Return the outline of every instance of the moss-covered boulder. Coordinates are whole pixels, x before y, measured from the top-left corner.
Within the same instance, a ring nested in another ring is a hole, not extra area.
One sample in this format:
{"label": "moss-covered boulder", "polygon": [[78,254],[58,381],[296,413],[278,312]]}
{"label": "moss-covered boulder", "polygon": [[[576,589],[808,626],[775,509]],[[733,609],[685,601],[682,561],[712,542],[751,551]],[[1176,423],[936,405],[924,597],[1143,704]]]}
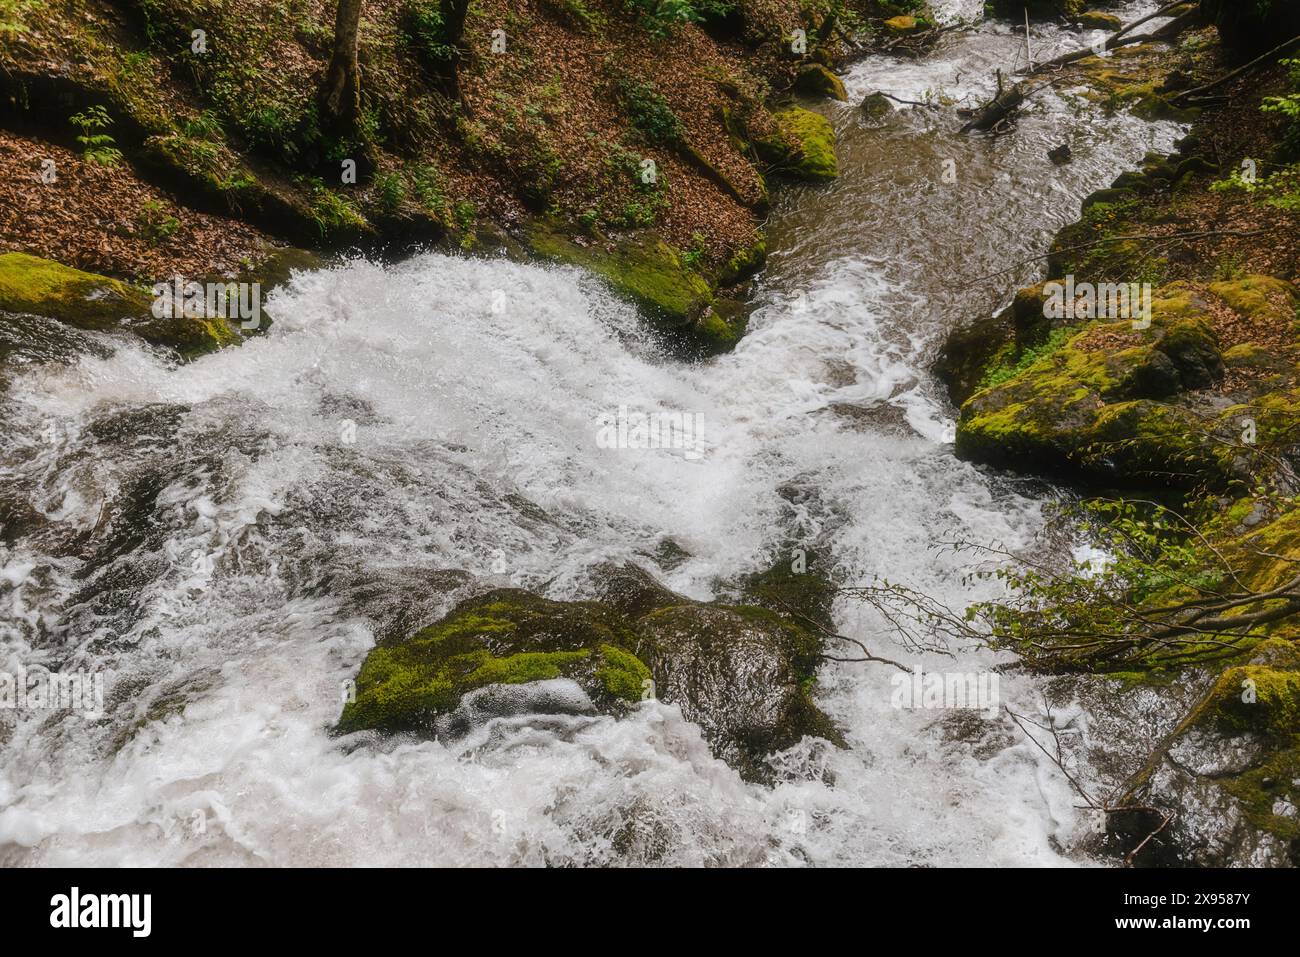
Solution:
{"label": "moss-covered boulder", "polygon": [[117,328],[121,323],[135,320],[149,314],[152,299],[145,291],[113,279],[68,267],[54,261],[22,253],[13,252],[0,255],[0,310],[45,316],[83,330],[102,331]]}
{"label": "moss-covered boulder", "polygon": [[1119,30],[1123,25],[1122,19],[1115,14],[1094,10],[1088,10],[1078,15],[1077,21],[1084,29],[1100,29],[1114,31]]}
{"label": "moss-covered boulder", "polygon": [[[564,709],[581,713],[619,713],[640,699],[649,672],[632,651],[636,637],[622,618],[594,603],[556,603],[524,591],[503,589],[463,602],[444,618],[404,640],[378,645],[367,657],[356,679],[355,699],[346,704],[337,728],[343,733],[367,728],[446,735],[462,729],[455,711],[466,694],[491,685],[510,686],[565,679],[572,684]],[[546,694],[555,696],[555,685],[548,685]]]}
{"label": "moss-covered boulder", "polygon": [[498,590],[461,603],[442,619],[405,639],[381,642],[369,653],[356,679],[355,700],[346,704],[337,728],[342,734],[369,729],[453,738],[496,718],[524,715],[624,715],[641,700],[653,697],[680,707],[685,718],[699,724],[714,753],[750,780],[761,781],[771,775],[764,758],[811,735],[842,743],[839,733],[811,699],[821,642],[815,633],[759,607],[695,602],[671,592],[635,565],[604,570],[600,602],[555,602],[520,590]]}
{"label": "moss-covered boulder", "polygon": [[711,311],[714,299],[712,286],[705,277],[687,265],[678,251],[652,233],[641,233],[615,240],[577,240],[554,223],[538,222],[528,230],[527,242],[533,253],[549,260],[580,266],[603,278],[618,292],[638,304],[663,329],[670,332],[686,350],[723,351],[735,343],[734,331],[716,320]]}
{"label": "moss-covered boulder", "polygon": [[[1161,809],[1174,816],[1139,852],[1138,865],[1210,866],[1300,866],[1300,644],[1293,638],[1272,638],[1259,643],[1243,662],[1224,670],[1208,691],[1158,747],[1116,805]],[[1161,822],[1153,811],[1114,814],[1109,824],[1120,840],[1135,846]]]}
{"label": "moss-covered boulder", "polygon": [[882,21],[882,28],[888,34],[894,36],[906,36],[920,31],[925,27],[924,23],[915,16],[903,14],[887,18]]}
{"label": "moss-covered boulder", "polygon": [[797,76],[793,87],[798,91],[813,96],[821,96],[847,102],[848,96],[843,81],[825,66],[819,63],[813,63],[804,67]]}
{"label": "moss-covered boulder", "polygon": [[81,330],[92,331],[128,331],[152,344],[171,348],[184,357],[193,357],[239,341],[239,332],[223,318],[155,317],[152,312],[153,298],[148,291],[108,277],[75,269],[51,260],[16,252],[0,255],[0,312],[21,313],[47,317]]}
{"label": "moss-covered boulder", "polygon": [[1224,488],[1244,474],[1230,446],[1214,438],[1216,420],[1168,400],[1183,392],[1208,387],[1224,375],[1224,364],[1206,305],[1188,288],[1175,284],[1153,296],[1150,320],[1082,323],[1053,330],[1043,344],[999,353],[1004,364],[984,369],[982,388],[962,406],[955,445],[959,455],[977,462],[1077,481],[1133,485],[1154,480],[1182,487],[1206,486]]}
{"label": "moss-covered boulder", "polygon": [[752,143],[761,159],[772,167],[774,171],[795,178],[819,182],[834,180],[838,175],[838,166],[834,150],[834,130],[829,120],[819,114],[797,106],[789,106],[773,114],[778,132],[776,136],[757,136]]}

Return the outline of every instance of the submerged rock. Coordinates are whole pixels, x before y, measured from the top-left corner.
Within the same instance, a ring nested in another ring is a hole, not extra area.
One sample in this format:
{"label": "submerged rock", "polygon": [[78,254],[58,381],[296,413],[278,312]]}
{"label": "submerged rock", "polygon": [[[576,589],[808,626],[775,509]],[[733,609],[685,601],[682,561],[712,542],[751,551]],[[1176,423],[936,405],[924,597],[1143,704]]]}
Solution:
{"label": "submerged rock", "polygon": [[864,113],[869,117],[874,119],[886,116],[893,112],[894,107],[889,97],[882,92],[873,92],[864,98],[860,106]]}
{"label": "submerged rock", "polygon": [[496,590],[457,605],[446,617],[405,639],[381,642],[368,655],[357,677],[355,700],[346,704],[336,730],[345,734],[368,729],[453,738],[495,718],[530,714],[625,715],[642,700],[655,697],[680,707],[685,718],[699,724],[715,755],[733,765],[747,780],[762,781],[770,775],[764,759],[810,735],[843,744],[840,734],[810,698],[822,642],[813,632],[760,607],[694,602],[665,588],[640,568],[630,565],[604,569],[601,601],[559,602],[515,589]]}

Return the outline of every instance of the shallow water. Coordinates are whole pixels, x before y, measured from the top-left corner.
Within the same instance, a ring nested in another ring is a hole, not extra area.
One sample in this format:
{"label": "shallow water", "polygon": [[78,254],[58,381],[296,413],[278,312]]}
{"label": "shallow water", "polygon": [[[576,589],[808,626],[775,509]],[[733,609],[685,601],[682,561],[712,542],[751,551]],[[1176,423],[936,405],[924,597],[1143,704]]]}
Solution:
{"label": "shallow water", "polygon": [[[855,104],[875,88],[918,101],[929,90],[973,98],[989,90],[991,66],[1010,63],[1023,40],[994,26],[951,34],[925,59],[870,58],[849,73],[850,104],[819,105],[839,131],[842,178],[831,187],[786,189],[777,199],[750,332],[733,354],[693,366],[662,358],[632,310],[578,271],[428,254],[391,267],[360,261],[301,276],[270,305],[278,320],[265,337],[177,369],[135,344],[117,344],[72,366],[33,367],[4,397],[10,440],[0,454],[0,480],[59,525],[0,553],[0,669],[103,670],[108,694],[102,717],[22,712],[0,727],[0,864],[1074,864],[1066,849],[1083,824],[1060,772],[1002,721],[954,721],[891,707],[890,671],[878,665],[827,665],[818,701],[847,730],[847,752],[809,741],[778,757],[777,787],[748,786],[716,759],[674,707],[649,702],[628,720],[505,721],[456,744],[394,740],[382,746],[330,737],[344,688],[382,627],[409,628],[467,594],[510,583],[560,598],[590,595],[589,569],[607,559],[634,559],[689,596],[712,598],[723,579],[771,565],[792,542],[831,556],[844,582],[884,575],[960,606],[995,592],[963,581],[964,560],[933,546],[951,536],[1028,548],[1042,529],[1040,499],[952,458],[952,412],[926,370],[942,332],[995,308],[1036,266],[982,285],[971,281],[1042,251],[1054,229],[1076,217],[1079,199],[1154,148],[1168,148],[1178,129],[1036,102],[1013,135],[992,140],[956,136],[952,111],[902,108],[881,122],[865,120]],[[620,408],[699,413],[705,442],[697,452],[600,448],[597,423]],[[845,605],[837,625],[882,655],[940,670],[981,671],[994,659],[972,648],[947,659],[900,649],[874,617]],[[1004,676],[1001,697],[1019,712],[1037,709],[1034,680]],[[1067,140],[1078,158],[1059,169],[1044,154]],[[1046,29],[1039,48],[1079,41]],[[75,538],[99,527],[97,548]]]}

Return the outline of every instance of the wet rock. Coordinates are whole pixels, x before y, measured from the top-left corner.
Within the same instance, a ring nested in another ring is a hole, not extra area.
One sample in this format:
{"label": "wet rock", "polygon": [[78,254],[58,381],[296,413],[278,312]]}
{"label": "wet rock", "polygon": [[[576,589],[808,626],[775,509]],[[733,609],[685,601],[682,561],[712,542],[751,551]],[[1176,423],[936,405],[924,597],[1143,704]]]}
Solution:
{"label": "wet rock", "polygon": [[24,313],[51,318],[83,331],[129,331],[152,344],[173,349],[183,357],[189,358],[238,342],[239,332],[223,318],[157,318],[152,313],[153,296],[146,290],[103,276],[74,269],[53,261],[21,253],[0,254],[0,312]]}
{"label": "wet rock", "polygon": [[[1167,827],[1149,841],[1135,859],[1135,864],[1207,867],[1250,866],[1295,866],[1300,863],[1300,823],[1294,813],[1300,794],[1300,649],[1294,641],[1274,638],[1261,642],[1244,664],[1227,669],[1147,762],[1118,804],[1124,806],[1148,806],[1175,813]],[[1132,851],[1152,829],[1150,820],[1110,822],[1118,838]]]}
{"label": "wet rock", "polygon": [[844,743],[831,722],[812,702],[807,686],[819,662],[820,642],[811,633],[764,610],[742,606],[687,605],[656,610],[638,622],[638,631],[647,639],[646,660],[654,676],[656,693],[661,700],[679,705],[686,718],[699,724],[715,755],[735,767],[747,780],[763,780],[767,775],[765,755],[794,745],[806,735]]}
{"label": "wet rock", "polygon": [[892,101],[883,92],[874,92],[865,97],[861,104],[862,111],[870,118],[877,119],[888,115],[893,112],[894,108]]}
{"label": "wet rock", "polygon": [[1052,162],[1057,165],[1063,165],[1069,162],[1073,159],[1073,155],[1071,147],[1067,143],[1048,151],[1047,155]]}
{"label": "wet rock", "polygon": [[679,706],[686,718],[699,724],[714,753],[754,782],[769,779],[765,756],[813,735],[842,745],[840,733],[810,699],[822,642],[814,632],[761,607],[694,602],[669,590],[635,565],[608,566],[598,571],[603,599],[595,602],[555,602],[521,590],[500,589],[460,603],[446,617],[408,637],[382,641],[368,655],[357,677],[355,700],[346,704],[337,728],[342,734],[369,729],[453,737],[496,717],[533,713],[625,715],[646,696]]}

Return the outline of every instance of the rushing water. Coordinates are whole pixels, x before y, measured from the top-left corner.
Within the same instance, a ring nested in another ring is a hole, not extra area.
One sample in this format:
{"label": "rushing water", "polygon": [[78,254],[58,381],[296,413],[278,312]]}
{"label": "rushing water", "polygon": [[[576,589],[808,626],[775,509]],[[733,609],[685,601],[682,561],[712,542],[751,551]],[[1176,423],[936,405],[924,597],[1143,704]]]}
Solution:
{"label": "rushing water", "polygon": [[[61,864],[1062,864],[1081,824],[1066,782],[1038,750],[1001,721],[955,722],[892,707],[888,668],[844,663],[823,668],[818,701],[848,732],[847,752],[808,742],[781,756],[777,787],[748,786],[716,759],[675,708],[648,702],[629,719],[502,725],[460,743],[395,740],[382,747],[329,737],[343,687],[382,628],[410,628],[464,595],[509,582],[560,598],[590,595],[589,569],[606,559],[636,559],[681,592],[708,599],[726,578],[768,566],[791,540],[832,556],[843,581],[886,575],[960,606],[990,592],[962,582],[963,560],[932,546],[948,536],[1027,547],[1042,526],[1036,499],[952,458],[952,412],[926,371],[942,331],[989,310],[1035,267],[984,286],[971,281],[1041,251],[1054,229],[1077,215],[1079,198],[1175,135],[1175,128],[1069,109],[1044,95],[1009,137],[960,138],[952,111],[905,107],[882,121],[866,120],[855,103],[875,89],[918,101],[931,91],[977,99],[1024,42],[1003,27],[951,32],[925,59],[871,58],[848,75],[852,103],[822,106],[838,128],[843,176],[835,186],[784,191],[769,225],[773,257],[759,284],[751,331],[734,353],[696,366],[665,360],[644,336],[636,314],[578,271],[430,254],[391,267],[360,261],[300,276],[270,306],[278,321],[264,338],[177,368],[135,344],[116,342],[68,365],[33,366],[7,393],[0,482],[53,522],[10,549],[0,545],[1,671],[34,666],[107,674],[105,714],[91,719],[51,711],[0,717],[0,864]],[[596,423],[620,407],[700,413],[706,445],[702,455],[599,448]],[[838,626],[887,656],[958,672],[987,668],[990,655],[966,648],[949,660],[899,649],[872,616],[844,606]],[[1035,681],[1004,676],[1002,698],[1019,711],[1036,711]],[[1055,168],[1045,150],[1069,140],[1077,160]],[[1044,30],[1040,50],[1079,41]]]}

